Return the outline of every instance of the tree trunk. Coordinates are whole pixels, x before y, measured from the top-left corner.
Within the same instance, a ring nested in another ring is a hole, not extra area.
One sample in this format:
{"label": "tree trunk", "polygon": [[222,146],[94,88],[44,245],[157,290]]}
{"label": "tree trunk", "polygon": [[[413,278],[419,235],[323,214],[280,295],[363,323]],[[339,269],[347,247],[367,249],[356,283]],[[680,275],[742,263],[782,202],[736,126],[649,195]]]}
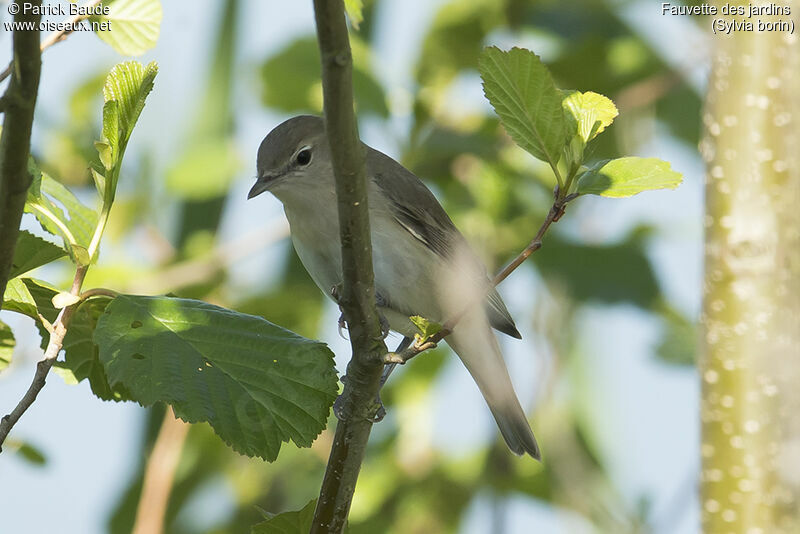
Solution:
{"label": "tree trunk", "polygon": [[[701,373],[702,383],[702,445],[701,508],[704,533],[778,534],[800,531],[800,299],[800,67],[800,49],[796,33],[743,31],[713,36],[715,48],[706,110],[703,116],[705,135],[700,148],[706,162],[705,271]],[[791,20],[785,17],[760,17],[762,21]]]}

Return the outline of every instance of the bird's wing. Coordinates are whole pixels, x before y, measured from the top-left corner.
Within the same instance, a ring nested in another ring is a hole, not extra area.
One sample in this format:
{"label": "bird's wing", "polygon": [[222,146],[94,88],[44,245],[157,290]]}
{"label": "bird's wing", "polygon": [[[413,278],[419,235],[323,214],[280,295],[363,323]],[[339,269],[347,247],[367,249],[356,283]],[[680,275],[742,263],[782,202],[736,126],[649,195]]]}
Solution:
{"label": "bird's wing", "polygon": [[[464,238],[435,197],[419,178],[390,157],[367,146],[367,160],[368,174],[389,200],[389,205],[395,219],[406,231],[432,251],[445,259],[451,258],[457,247],[469,248]],[[521,335],[497,291],[493,289],[487,296],[486,309],[491,326],[502,332],[519,339]],[[479,262],[476,256],[475,261]]]}

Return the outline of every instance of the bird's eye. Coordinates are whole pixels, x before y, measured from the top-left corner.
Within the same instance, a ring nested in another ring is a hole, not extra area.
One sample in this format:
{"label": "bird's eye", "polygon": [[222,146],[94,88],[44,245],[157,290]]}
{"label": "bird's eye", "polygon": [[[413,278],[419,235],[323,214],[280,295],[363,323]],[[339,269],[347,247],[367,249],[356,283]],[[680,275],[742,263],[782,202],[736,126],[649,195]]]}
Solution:
{"label": "bird's eye", "polygon": [[309,164],[312,156],[310,148],[304,148],[298,152],[295,159],[297,164],[301,166],[305,166]]}

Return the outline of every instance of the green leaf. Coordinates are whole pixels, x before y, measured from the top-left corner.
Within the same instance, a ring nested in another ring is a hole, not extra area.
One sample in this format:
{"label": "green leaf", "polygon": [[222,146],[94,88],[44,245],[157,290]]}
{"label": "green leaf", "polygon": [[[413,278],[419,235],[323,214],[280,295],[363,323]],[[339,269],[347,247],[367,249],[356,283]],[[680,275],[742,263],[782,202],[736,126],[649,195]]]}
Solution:
{"label": "green leaf", "polygon": [[[91,388],[95,395],[104,400],[125,400],[129,398],[125,389],[121,386],[113,387],[109,385],[104,369],[99,360],[99,350],[93,339],[94,330],[98,320],[110,300],[104,297],[97,297],[83,302],[74,313],[68,330],[63,342],[64,359],[55,362],[54,371],[61,376],[67,384],[76,384],[85,379],[89,379]],[[53,305],[52,300],[60,291],[45,282],[30,278],[17,278],[29,299],[28,305],[23,310],[13,309],[35,319],[41,336],[41,349],[45,350],[49,341],[49,333],[40,322],[37,311],[51,323],[55,321],[60,310]]]}
{"label": "green leaf", "polygon": [[[110,72],[103,88],[105,103],[103,111],[103,133],[105,137],[105,142],[110,146],[112,166],[118,165],[134,127],[145,104],[146,97],[152,90],[158,67],[154,61],[145,66],[134,61],[117,64]],[[116,189],[116,182],[111,186]],[[104,152],[108,149],[101,147]]]}
{"label": "green leaf", "polygon": [[45,230],[54,235],[62,236],[66,247],[73,252],[70,245],[76,244],[87,248],[98,221],[98,213],[82,204],[69,189],[46,174],[40,174],[40,189],[38,197],[29,194],[25,207],[25,211],[34,215]]}
{"label": "green leaf", "polygon": [[562,105],[563,94],[556,88],[549,72],[538,56],[529,50],[514,48],[507,52],[493,46],[484,50],[479,59],[479,67],[485,95],[492,105],[506,130],[515,142],[535,157],[556,166],[566,141],[566,122]]}
{"label": "green leaf", "polygon": [[[297,39],[268,59],[261,68],[262,88],[262,101],[266,106],[290,113],[307,112],[319,113],[322,109],[322,88],[319,75],[320,56],[316,38],[314,35]],[[355,36],[350,36],[353,56],[353,88],[358,111],[387,117],[389,113],[383,89],[371,72],[369,47]],[[286,72],[291,72],[292,76],[287,76]]]}
{"label": "green leaf", "polygon": [[19,234],[16,244],[9,278],[13,278],[63,257],[67,254],[63,249],[23,229]]}
{"label": "green leaf", "polygon": [[189,422],[207,421],[221,438],[238,452],[272,461],[277,457],[282,442],[290,439],[300,446],[309,446],[326,425],[328,413],[338,389],[332,354],[324,344],[306,339],[255,316],[246,315],[198,301],[163,297],[123,296],[114,299],[98,322],[94,338],[100,349],[100,357],[111,384],[123,384],[135,400],[146,406],[163,400],[173,406],[176,415]]}
{"label": "green leaf", "polygon": [[566,113],[569,131],[577,133],[585,144],[610,125],[618,114],[617,108],[610,99],[600,94],[592,92],[571,91],[562,102]]}
{"label": "green leaf", "polygon": [[0,322],[0,372],[10,365],[15,345],[15,339],[12,330],[8,325],[1,321]]}
{"label": "green leaf", "polygon": [[91,299],[81,304],[74,314],[67,334],[64,339],[63,346],[65,356],[63,361],[59,360],[55,364],[66,383],[73,384],[88,379],[93,393],[98,397],[104,400],[130,400],[130,395],[123,384],[110,385],[103,366],[99,359],[99,349],[93,338],[97,322],[112,299],[102,297]]}
{"label": "green leaf", "polygon": [[299,511],[293,511],[280,513],[262,522],[258,523],[252,527],[251,534],[306,534],[311,530],[317,499],[311,501]]}
{"label": "green leaf", "polygon": [[199,200],[204,200],[216,197],[225,193],[236,176],[242,165],[241,160],[233,144],[219,139],[215,139],[210,141],[196,144],[189,149],[168,172],[166,181],[168,189],[184,199]]}
{"label": "green leaf", "polygon": [[577,193],[582,194],[594,194],[602,196],[618,198],[631,196],[643,191],[668,188],[674,190],[682,181],[682,175],[672,169],[669,162],[654,158],[625,157],[617,159],[601,161],[580,176],[578,180]]}
{"label": "green leaf", "polygon": [[418,328],[421,333],[416,335],[419,336],[421,342],[425,342],[429,338],[437,334],[444,327],[440,324],[429,320],[421,316],[411,316],[410,319],[413,324]]}
{"label": "green leaf", "polygon": [[22,278],[17,277],[8,281],[5,293],[3,297],[3,304],[2,309],[17,312],[38,320],[37,308],[37,304]]}
{"label": "green leaf", "polygon": [[344,0],[345,8],[347,15],[353,27],[358,30],[361,22],[363,22],[363,0]]}
{"label": "green leaf", "polygon": [[161,0],[106,0],[101,3],[107,9],[107,14],[89,17],[91,22],[99,24],[107,22],[107,27],[96,31],[98,36],[120,54],[126,56],[138,56],[155,47],[159,36],[162,13]]}

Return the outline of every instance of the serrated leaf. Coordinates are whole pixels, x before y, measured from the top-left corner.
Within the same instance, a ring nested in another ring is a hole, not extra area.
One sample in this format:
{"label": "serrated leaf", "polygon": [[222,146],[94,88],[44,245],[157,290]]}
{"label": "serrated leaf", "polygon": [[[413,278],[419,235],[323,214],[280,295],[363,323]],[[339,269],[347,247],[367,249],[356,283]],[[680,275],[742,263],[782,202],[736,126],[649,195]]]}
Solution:
{"label": "serrated leaf", "polygon": [[138,56],[155,47],[160,33],[160,26],[163,14],[160,0],[105,0],[101,4],[108,9],[108,15],[90,16],[90,21],[97,23],[109,22],[108,29],[99,30],[95,33],[119,53],[125,56]]}
{"label": "serrated leaf", "polygon": [[617,108],[610,99],[600,94],[589,91],[589,92],[572,91],[567,94],[563,101],[563,106],[566,113],[569,131],[577,133],[585,144],[610,125],[618,114]]}
{"label": "serrated leaf", "polygon": [[219,139],[214,139],[207,142],[199,143],[193,146],[182,155],[167,174],[166,183],[169,190],[184,199],[199,200],[204,200],[220,196],[226,192],[242,165],[239,155],[232,144]]}
{"label": "serrated leaf", "polygon": [[99,359],[99,348],[95,343],[93,337],[97,322],[112,299],[102,297],[92,299],[81,304],[75,312],[64,340],[63,345],[65,356],[63,361],[59,360],[55,365],[67,384],[73,384],[88,379],[92,391],[99,399],[116,401],[129,400],[131,397],[123,385],[119,384],[112,386],[109,382],[102,364]]}
{"label": "serrated leaf", "polygon": [[328,413],[337,393],[337,379],[331,351],[323,344],[303,338],[258,317],[242,314],[195,300],[122,295],[114,299],[98,322],[94,338],[100,350],[100,357],[111,384],[123,384],[137,402],[147,405],[162,401],[171,404],[177,416],[188,422],[208,421],[221,438],[238,452],[272,461],[276,458],[282,442],[290,439],[300,446],[309,446],[326,425]]}
{"label": "serrated leaf", "polygon": [[112,69],[107,77],[103,90],[105,103],[103,113],[103,133],[112,151],[112,160],[114,164],[118,164],[120,156],[124,151],[133,129],[145,104],[146,97],[152,90],[158,67],[156,63],[152,62],[145,66],[135,60],[118,64]]}
{"label": "serrated leaf", "polygon": [[345,8],[347,15],[353,27],[358,30],[361,22],[363,22],[363,0],[344,0]]}
{"label": "serrated leaf", "polygon": [[656,158],[627,157],[618,159],[601,161],[580,176],[578,180],[577,190],[578,194],[594,194],[607,197],[619,198],[631,196],[643,191],[668,188],[674,190],[682,181],[682,174],[671,169],[670,163]]}
{"label": "serrated leaf", "polygon": [[251,534],[306,534],[311,530],[317,499],[311,501],[300,510],[280,513],[266,520],[256,524],[252,527]]}
{"label": "serrated leaf", "polygon": [[98,216],[97,212],[83,205],[68,188],[46,174],[41,174],[41,184],[40,195],[36,198],[29,197],[25,207],[25,211],[34,215],[45,230],[64,239],[65,245],[68,249],[72,239],[77,244],[84,247],[88,246],[98,221]]}
{"label": "serrated leaf", "polygon": [[22,278],[17,277],[8,281],[5,293],[3,296],[3,304],[2,309],[17,312],[32,318],[37,319],[37,304],[27,287]]}
{"label": "serrated leaf", "polygon": [[20,230],[14,252],[9,278],[13,278],[67,255],[66,251],[59,247],[25,230]]}
{"label": "serrated leaf", "polygon": [[12,358],[14,348],[16,344],[12,330],[8,325],[1,321],[0,322],[0,372],[10,365]]}
{"label": "serrated leaf", "polygon": [[[93,394],[104,400],[128,400],[128,395],[123,387],[110,387],[104,369],[99,360],[99,351],[93,340],[94,330],[99,319],[110,299],[103,297],[97,297],[83,302],[75,311],[62,344],[64,359],[59,359],[54,365],[54,371],[62,377],[67,384],[73,385],[88,378]],[[60,292],[44,281],[23,277],[22,282],[42,316],[52,323],[56,320],[59,310],[52,303],[52,298]],[[49,341],[49,333],[41,323],[35,312],[28,315],[35,319],[41,336],[41,349],[45,350]]]}
{"label": "serrated leaf", "polygon": [[103,90],[105,102],[103,109],[103,130],[104,140],[97,145],[101,160],[106,169],[104,184],[105,188],[101,193],[105,207],[110,205],[114,200],[119,174],[119,166],[134,127],[141,113],[148,95],[152,90],[158,67],[154,61],[145,66],[135,61],[117,64],[108,74]]}
{"label": "serrated leaf", "polygon": [[444,327],[440,324],[429,320],[421,316],[411,316],[410,319],[413,324],[418,328],[420,332],[419,336],[422,342],[435,335]]}
{"label": "serrated leaf", "polygon": [[508,53],[493,46],[484,50],[479,59],[479,67],[485,95],[495,110],[507,132],[517,144],[537,158],[555,165],[566,142],[566,122],[562,106],[563,95],[556,87],[548,70],[537,55],[528,50],[513,47]]}

